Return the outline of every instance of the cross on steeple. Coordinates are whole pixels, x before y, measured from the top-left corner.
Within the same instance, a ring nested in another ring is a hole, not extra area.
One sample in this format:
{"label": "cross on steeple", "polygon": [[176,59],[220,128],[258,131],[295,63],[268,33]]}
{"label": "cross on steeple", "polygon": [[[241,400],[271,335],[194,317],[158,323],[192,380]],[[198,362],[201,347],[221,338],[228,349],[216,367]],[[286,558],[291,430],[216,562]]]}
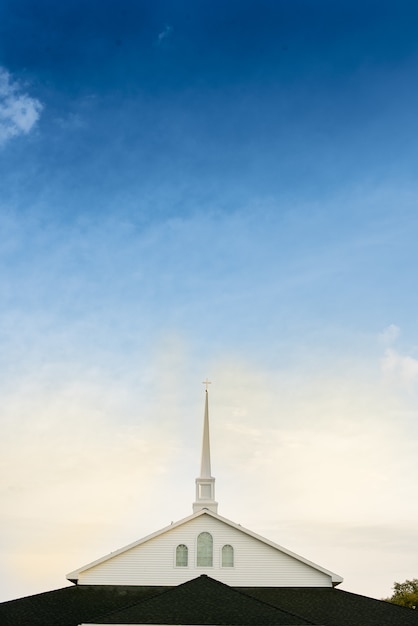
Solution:
{"label": "cross on steeple", "polygon": [[208,385],[213,383],[210,383],[212,382],[208,380],[208,379],[207,377],[206,380],[201,383],[205,385],[205,390],[208,391]]}

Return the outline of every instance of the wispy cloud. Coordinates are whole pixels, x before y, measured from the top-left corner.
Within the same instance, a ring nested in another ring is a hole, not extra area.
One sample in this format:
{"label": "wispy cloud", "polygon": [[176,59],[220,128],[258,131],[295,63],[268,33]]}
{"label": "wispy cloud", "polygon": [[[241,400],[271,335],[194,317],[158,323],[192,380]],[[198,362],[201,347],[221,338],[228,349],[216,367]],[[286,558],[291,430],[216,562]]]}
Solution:
{"label": "wispy cloud", "polygon": [[165,25],[162,31],[158,34],[157,41],[157,45],[161,45],[171,34],[173,30],[172,26],[168,25]]}
{"label": "wispy cloud", "polygon": [[384,354],[380,361],[380,368],[386,380],[409,390],[418,382],[418,359],[408,354],[403,354],[393,346],[399,337],[401,332],[400,328],[394,324],[390,324],[378,336],[379,342],[386,347]]}
{"label": "wispy cloud", "polygon": [[391,324],[385,328],[379,335],[379,340],[382,344],[387,345],[392,345],[398,338],[400,334],[400,329],[396,324]]}
{"label": "wispy cloud", "polygon": [[38,120],[43,107],[41,103],[38,99],[31,97],[23,91],[22,86],[17,82],[13,80],[9,72],[4,68],[0,66],[0,146],[12,138],[22,134],[26,134],[30,132]]}
{"label": "wispy cloud", "polygon": [[387,349],[381,362],[381,367],[384,374],[388,377],[392,378],[401,384],[409,387],[418,382],[418,360],[409,355],[403,355],[392,349]]}

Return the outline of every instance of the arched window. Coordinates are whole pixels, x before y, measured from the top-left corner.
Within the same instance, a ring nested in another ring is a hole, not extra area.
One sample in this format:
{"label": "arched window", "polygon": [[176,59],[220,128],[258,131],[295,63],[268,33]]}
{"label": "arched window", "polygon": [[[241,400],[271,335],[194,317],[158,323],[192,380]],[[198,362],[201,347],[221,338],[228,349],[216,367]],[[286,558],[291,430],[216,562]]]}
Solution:
{"label": "arched window", "polygon": [[222,547],[222,567],[233,567],[234,565],[234,550],[232,546],[227,544]]}
{"label": "arched window", "polygon": [[213,564],[213,540],[212,535],[206,532],[203,532],[198,535],[197,542],[197,567],[211,567]]}
{"label": "arched window", "polygon": [[188,565],[188,549],[186,545],[185,544],[181,544],[176,547],[176,567],[187,567]]}

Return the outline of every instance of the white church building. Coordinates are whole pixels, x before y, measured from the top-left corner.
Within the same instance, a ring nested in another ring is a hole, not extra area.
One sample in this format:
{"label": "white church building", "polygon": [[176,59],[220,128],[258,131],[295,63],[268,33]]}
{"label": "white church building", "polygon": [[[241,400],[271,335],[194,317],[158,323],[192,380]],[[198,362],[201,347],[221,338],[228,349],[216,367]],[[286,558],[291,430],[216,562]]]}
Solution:
{"label": "white church building", "polygon": [[250,531],[218,514],[218,504],[215,500],[215,479],[211,473],[208,397],[208,391],[206,387],[200,476],[196,480],[196,498],[193,504],[193,514],[154,533],[76,570],[67,575],[67,579],[79,585],[178,585],[203,574],[231,586],[250,586],[269,587],[286,586],[309,587],[332,587],[344,581],[340,576]]}

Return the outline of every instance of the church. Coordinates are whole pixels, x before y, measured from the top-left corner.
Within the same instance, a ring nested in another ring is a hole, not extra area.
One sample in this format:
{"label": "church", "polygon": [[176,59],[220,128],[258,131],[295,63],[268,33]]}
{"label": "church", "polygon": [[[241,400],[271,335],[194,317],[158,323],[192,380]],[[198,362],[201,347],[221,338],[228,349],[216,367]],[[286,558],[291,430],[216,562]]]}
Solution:
{"label": "church", "polygon": [[418,626],[418,611],[340,590],[336,587],[343,581],[342,577],[219,515],[215,494],[215,480],[211,472],[209,425],[208,386],[206,382],[203,433],[200,474],[196,481],[196,492],[192,514],[152,534],[67,574],[67,578],[74,585],[0,604],[0,626],[76,626],[110,624],[121,626],[126,624],[191,625],[256,625],[389,626]]}

